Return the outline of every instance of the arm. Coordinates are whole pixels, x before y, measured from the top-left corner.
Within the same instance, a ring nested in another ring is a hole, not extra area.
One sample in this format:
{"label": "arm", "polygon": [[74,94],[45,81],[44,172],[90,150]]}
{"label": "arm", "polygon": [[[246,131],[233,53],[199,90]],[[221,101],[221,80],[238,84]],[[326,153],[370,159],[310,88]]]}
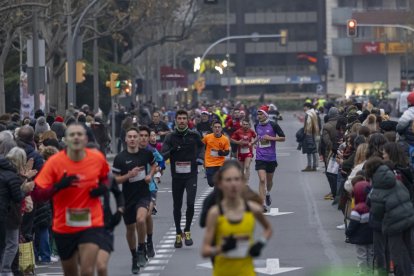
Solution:
{"label": "arm", "polygon": [[323,128],[322,133],[322,139],[325,144],[327,149],[331,150],[332,148],[332,142],[330,138],[329,133],[325,128]]}
{"label": "arm", "polygon": [[164,142],[161,149],[161,153],[164,158],[164,160],[168,160],[170,157],[171,152],[173,149],[173,147],[171,143],[171,134],[168,134],[165,138]]}
{"label": "arm", "polygon": [[202,246],[201,255],[204,257],[213,257],[217,255],[221,252],[220,247],[216,246],[212,246],[213,243],[217,219],[219,214],[218,209],[217,207],[212,207],[208,213],[207,220],[207,225],[206,229]]}
{"label": "arm", "polygon": [[266,241],[270,239],[273,233],[273,231],[270,223],[267,219],[263,214],[263,209],[261,206],[254,202],[249,201],[248,204],[256,219],[262,226],[264,228],[262,236]]}
{"label": "arm", "polygon": [[14,175],[14,177],[10,179],[7,184],[9,189],[11,198],[14,202],[19,203],[23,199],[25,195],[21,189],[20,187],[22,183],[21,179],[16,175]]}
{"label": "arm", "polygon": [[200,135],[196,132],[195,132],[197,136],[197,159],[199,159],[204,160],[205,150],[205,146],[201,139]]}
{"label": "arm", "polygon": [[216,190],[214,190],[204,199],[201,213],[200,214],[200,219],[199,223],[201,228],[202,228],[206,227],[207,215],[212,206],[214,206],[215,202],[216,194],[217,194]]}
{"label": "arm", "polygon": [[119,188],[118,184],[116,183],[115,179],[113,179],[111,187],[111,189],[110,189],[113,194],[115,198],[117,209],[124,208],[125,206],[125,200],[123,196],[122,192]]}
{"label": "arm", "polygon": [[274,131],[276,135],[275,137],[271,137],[271,136],[268,137],[270,141],[283,142],[286,140],[285,135],[283,131],[280,126],[276,123],[272,123],[272,126]]}

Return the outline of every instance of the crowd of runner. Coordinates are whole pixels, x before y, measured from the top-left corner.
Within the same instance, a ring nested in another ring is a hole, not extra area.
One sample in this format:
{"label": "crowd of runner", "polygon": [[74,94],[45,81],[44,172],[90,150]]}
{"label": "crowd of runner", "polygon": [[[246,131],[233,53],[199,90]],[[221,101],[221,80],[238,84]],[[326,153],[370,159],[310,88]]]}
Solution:
{"label": "crowd of runner", "polygon": [[[272,234],[271,226],[263,214],[269,211],[272,203],[271,192],[277,167],[276,144],[285,141],[285,134],[277,121],[283,119],[273,104],[247,108],[241,104],[218,103],[188,110],[156,108],[148,105],[138,111],[128,110],[120,106],[115,113],[115,136],[111,137],[108,125],[101,112],[94,114],[86,104],[78,110],[71,106],[64,116],[36,111],[33,118],[21,118],[18,113],[0,115],[0,272],[6,275],[18,275],[18,256],[19,242],[33,241],[37,264],[50,264],[60,259],[65,275],[107,275],[109,257],[114,248],[114,229],[122,219],[126,227],[126,239],[131,255],[131,272],[136,275],[156,253],[153,243],[154,227],[153,216],[157,214],[156,204],[158,187],[169,163],[172,180],[173,216],[176,230],[175,249],[193,245],[191,230],[200,171],[205,171],[207,185],[214,188],[203,204],[200,225],[206,228],[201,255],[212,258],[214,275],[254,275],[253,258],[258,256]],[[337,227],[345,230],[346,241],[356,245],[358,265],[362,273],[370,273],[375,269],[384,274],[393,269],[396,275],[410,275],[412,268],[412,251],[411,232],[414,221],[413,199],[414,195],[412,168],[414,161],[414,93],[408,96],[409,108],[398,121],[392,121],[384,111],[372,105],[348,102],[335,105],[331,102],[305,100],[303,126],[298,132],[296,138],[303,153],[307,155],[307,165],[301,172],[308,173],[320,171],[324,167],[330,191],[324,198],[332,201],[343,212],[345,224]],[[257,192],[248,187],[252,160],[259,179]],[[254,225],[257,220],[264,231],[259,239],[254,240]],[[111,209],[109,193],[114,193],[117,209]],[[186,198],[184,229],[181,225],[184,194]],[[112,138],[116,144],[116,154],[109,148]],[[111,168],[107,156],[114,156]]]}

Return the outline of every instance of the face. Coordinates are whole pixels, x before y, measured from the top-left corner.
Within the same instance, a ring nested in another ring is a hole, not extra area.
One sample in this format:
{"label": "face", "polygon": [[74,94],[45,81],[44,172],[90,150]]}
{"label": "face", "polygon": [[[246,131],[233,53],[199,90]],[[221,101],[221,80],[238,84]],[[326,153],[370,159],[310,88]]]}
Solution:
{"label": "face", "polygon": [[151,131],[150,138],[149,139],[152,144],[155,144],[157,139],[156,140],[157,136],[156,138],[156,133],[153,131]]}
{"label": "face", "polygon": [[140,131],[139,134],[139,143],[140,147],[144,148],[148,145],[149,141],[149,133],[146,131]]}
{"label": "face", "polygon": [[257,114],[258,120],[261,122],[266,120],[266,117],[264,113],[260,111],[258,111]]}
{"label": "face", "polygon": [[240,119],[240,111],[239,110],[235,110],[234,113],[234,118],[238,119],[239,117]]}
{"label": "face", "polygon": [[136,130],[131,130],[126,133],[126,143],[128,148],[136,148],[138,145],[138,139],[139,135]]}
{"label": "face", "polygon": [[213,126],[213,133],[216,135],[220,135],[222,132],[222,127],[220,123],[215,123]]}
{"label": "face", "polygon": [[203,113],[201,116],[201,120],[204,122],[208,121],[209,117],[207,114]]}
{"label": "face", "polygon": [[158,112],[154,112],[153,115],[153,117],[152,118],[154,123],[159,123],[160,121],[160,114]]}
{"label": "face", "polygon": [[385,161],[389,161],[390,159],[389,155],[388,154],[384,149],[382,152],[382,156]]}
{"label": "face", "polygon": [[250,127],[250,124],[248,122],[244,121],[242,123],[243,130],[247,131]]}
{"label": "face", "polygon": [[77,151],[82,150],[86,146],[87,142],[86,130],[82,126],[76,125],[70,125],[67,129],[65,138],[67,145],[70,150]]}
{"label": "face", "polygon": [[176,124],[179,129],[185,129],[188,125],[188,119],[187,115],[183,114],[181,114],[176,117]]}
{"label": "face", "polygon": [[306,112],[310,109],[308,107],[304,106],[303,108],[304,112]]}
{"label": "face", "polygon": [[223,192],[224,197],[231,198],[235,198],[241,195],[244,183],[243,184],[242,173],[237,168],[233,167],[231,167],[223,172],[222,175],[221,180],[218,184],[218,188]]}

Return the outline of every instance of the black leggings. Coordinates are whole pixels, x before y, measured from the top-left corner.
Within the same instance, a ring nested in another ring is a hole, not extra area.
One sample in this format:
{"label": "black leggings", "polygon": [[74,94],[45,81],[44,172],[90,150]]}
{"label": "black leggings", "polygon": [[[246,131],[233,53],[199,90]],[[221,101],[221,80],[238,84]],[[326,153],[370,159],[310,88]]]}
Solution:
{"label": "black leggings", "polygon": [[173,211],[177,235],[182,233],[180,222],[181,224],[181,210],[183,202],[184,191],[186,191],[187,197],[186,223],[184,231],[186,232],[190,231],[192,221],[194,214],[194,205],[196,196],[197,188],[197,175],[189,178],[184,179],[178,178],[172,178]]}

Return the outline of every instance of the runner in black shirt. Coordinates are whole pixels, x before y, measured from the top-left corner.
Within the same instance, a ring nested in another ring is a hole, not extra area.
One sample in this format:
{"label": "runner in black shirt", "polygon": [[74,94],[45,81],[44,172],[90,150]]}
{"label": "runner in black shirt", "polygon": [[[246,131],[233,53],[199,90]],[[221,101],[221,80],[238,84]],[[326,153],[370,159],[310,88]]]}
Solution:
{"label": "runner in black shirt", "polygon": [[153,113],[152,122],[147,126],[152,130],[154,130],[157,136],[157,142],[161,142],[162,143],[166,137],[164,136],[171,132],[169,128],[165,122],[161,121],[161,116],[160,112],[156,111]]}
{"label": "runner in black shirt", "polygon": [[202,112],[201,110],[201,120],[197,125],[196,127],[198,132],[200,133],[201,137],[203,137],[208,134],[212,133],[212,129],[210,119],[210,114],[207,110],[203,110]]}
{"label": "runner in black shirt", "polygon": [[[147,259],[145,247],[146,229],[146,220],[148,213],[151,200],[151,196],[148,184],[149,184],[156,170],[156,164],[152,152],[145,149],[139,149],[138,143],[139,131],[137,128],[133,127],[126,132],[126,137],[127,149],[117,155],[114,160],[113,169],[117,183],[123,184],[123,192],[125,200],[125,207],[124,220],[127,230],[127,239],[133,258],[132,273],[137,274],[139,271],[139,267],[145,266]],[[136,250],[136,231],[138,236],[138,250]]]}

